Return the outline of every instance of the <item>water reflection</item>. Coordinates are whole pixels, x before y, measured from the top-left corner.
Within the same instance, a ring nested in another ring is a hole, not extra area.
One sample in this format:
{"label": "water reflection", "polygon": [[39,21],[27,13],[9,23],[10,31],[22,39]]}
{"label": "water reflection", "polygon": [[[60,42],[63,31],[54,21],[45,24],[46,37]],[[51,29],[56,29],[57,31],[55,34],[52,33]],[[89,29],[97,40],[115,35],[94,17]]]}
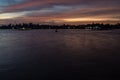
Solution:
{"label": "water reflection", "polygon": [[57,33],[54,32],[54,30],[37,30],[23,31],[19,31],[1,30],[0,33],[0,80],[10,80],[8,79],[15,80],[24,79],[35,80],[40,79],[44,80],[53,79],[63,79],[68,78],[66,79],[78,78],[82,78],[99,79],[99,76],[106,76],[106,78],[110,76],[111,75],[116,75],[118,74],[120,65],[119,64],[120,59],[119,50],[120,46],[119,44],[120,38],[119,31],[93,31],[73,30],[61,30]]}

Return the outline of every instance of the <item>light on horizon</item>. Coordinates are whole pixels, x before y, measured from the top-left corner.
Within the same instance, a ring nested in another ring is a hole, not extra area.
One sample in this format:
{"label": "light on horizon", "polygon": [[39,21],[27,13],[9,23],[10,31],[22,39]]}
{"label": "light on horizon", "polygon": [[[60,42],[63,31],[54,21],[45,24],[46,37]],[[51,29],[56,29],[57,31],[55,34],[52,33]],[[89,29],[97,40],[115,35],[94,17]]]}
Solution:
{"label": "light on horizon", "polygon": [[119,21],[120,19],[107,18],[66,18],[68,19],[63,19],[63,21],[68,22],[82,22],[95,21],[95,22],[98,21]]}
{"label": "light on horizon", "polygon": [[0,14],[0,20],[8,19],[12,19],[23,16],[24,15],[26,14],[23,12],[19,12],[21,13],[18,12],[16,13],[4,13]]}

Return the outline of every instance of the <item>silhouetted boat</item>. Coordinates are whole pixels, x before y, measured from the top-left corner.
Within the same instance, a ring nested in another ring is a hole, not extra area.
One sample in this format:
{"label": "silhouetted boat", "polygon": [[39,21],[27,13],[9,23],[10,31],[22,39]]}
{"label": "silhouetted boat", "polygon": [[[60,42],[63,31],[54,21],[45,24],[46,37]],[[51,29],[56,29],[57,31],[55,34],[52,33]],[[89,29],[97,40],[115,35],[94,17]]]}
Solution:
{"label": "silhouetted boat", "polygon": [[58,32],[57,28],[55,31],[56,32]]}

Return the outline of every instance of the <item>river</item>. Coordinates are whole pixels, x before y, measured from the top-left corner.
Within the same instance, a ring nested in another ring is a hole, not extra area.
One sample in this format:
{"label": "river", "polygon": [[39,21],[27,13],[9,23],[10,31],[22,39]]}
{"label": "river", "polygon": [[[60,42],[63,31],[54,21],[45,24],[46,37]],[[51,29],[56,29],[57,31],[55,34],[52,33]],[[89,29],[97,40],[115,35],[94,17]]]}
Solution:
{"label": "river", "polygon": [[71,29],[72,30],[58,30],[58,32],[55,32],[55,30],[28,30],[24,31],[18,30],[0,30],[0,80],[53,80],[51,79],[58,80],[74,80],[78,79],[97,80],[109,80],[113,78],[110,76],[117,76],[112,79],[118,78],[120,71],[120,30],[113,30],[95,31]]}

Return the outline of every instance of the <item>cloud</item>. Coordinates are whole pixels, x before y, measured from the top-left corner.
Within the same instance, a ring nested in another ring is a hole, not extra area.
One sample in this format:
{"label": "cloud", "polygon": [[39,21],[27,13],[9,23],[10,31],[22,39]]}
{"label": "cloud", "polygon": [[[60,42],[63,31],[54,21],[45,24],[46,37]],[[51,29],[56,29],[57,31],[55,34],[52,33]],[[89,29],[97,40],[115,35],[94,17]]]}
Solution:
{"label": "cloud", "polygon": [[5,19],[11,19],[23,16],[28,13],[24,12],[18,12],[20,13],[17,12],[15,13],[4,13],[0,14],[0,20]]}
{"label": "cloud", "polygon": [[[105,6],[106,7],[111,6],[115,7],[113,6],[119,6],[120,1],[118,0],[115,1],[111,0],[103,0],[105,1],[101,0],[91,0],[93,1],[85,0],[25,0],[23,1],[22,2],[22,3],[10,5],[11,6],[6,6],[5,11],[17,11],[30,10],[34,10],[38,9],[36,10],[43,8],[49,7],[57,5],[61,5],[66,6],[64,5],[69,6],[78,5],[84,7],[98,7],[99,10],[99,7],[104,7]],[[8,1],[11,2],[16,3],[16,1],[14,0],[10,0],[12,1]],[[81,8],[80,6],[79,8]]]}
{"label": "cloud", "polygon": [[[114,19],[118,20],[120,17],[120,8],[119,10],[120,4],[120,0],[91,0],[93,1],[87,0],[1,0],[0,5],[0,16],[4,14],[10,14],[5,17],[12,15],[12,14],[16,14],[19,20],[21,16],[21,19],[25,18],[24,19],[30,21],[35,21],[39,19],[40,21],[44,20],[47,21],[53,19],[53,18],[58,20],[70,18],[75,18],[73,19],[80,18],[86,18],[84,19],[91,18],[105,18],[104,21],[107,17],[107,19],[115,20]],[[23,15],[19,15],[23,13],[25,14]],[[17,17],[13,17],[11,18],[15,18]]]}

